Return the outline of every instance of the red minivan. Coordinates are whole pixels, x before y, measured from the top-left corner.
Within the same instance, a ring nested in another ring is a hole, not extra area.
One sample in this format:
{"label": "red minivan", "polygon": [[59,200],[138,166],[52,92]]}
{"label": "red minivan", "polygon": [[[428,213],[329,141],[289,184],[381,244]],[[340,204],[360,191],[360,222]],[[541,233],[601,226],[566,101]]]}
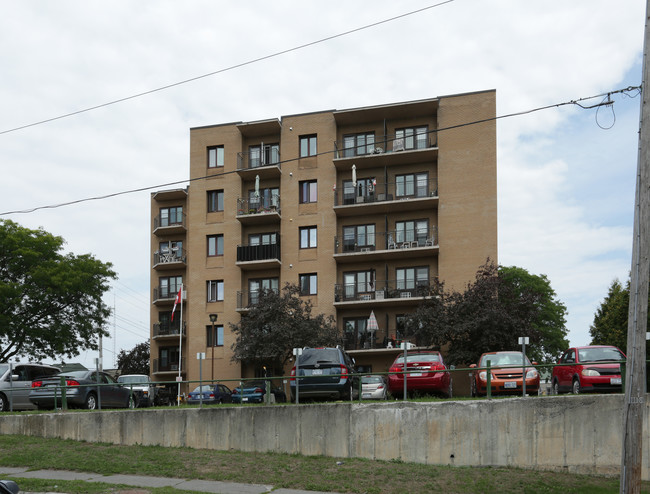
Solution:
{"label": "red minivan", "polygon": [[552,388],[553,394],[568,392],[576,394],[584,392],[622,392],[622,384],[620,362],[626,360],[625,354],[615,346],[596,345],[570,348],[562,355],[552,372]]}

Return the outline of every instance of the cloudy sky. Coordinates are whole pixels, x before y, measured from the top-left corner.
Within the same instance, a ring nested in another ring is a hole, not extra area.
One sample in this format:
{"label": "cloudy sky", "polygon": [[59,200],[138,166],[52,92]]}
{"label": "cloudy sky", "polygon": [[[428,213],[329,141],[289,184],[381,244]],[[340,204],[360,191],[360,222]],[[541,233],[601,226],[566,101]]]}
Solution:
{"label": "cloudy sky", "polygon": [[[238,2],[151,0],[57,0],[0,0],[0,169],[0,216],[31,228],[40,227],[67,240],[66,249],[76,254],[90,253],[113,264],[120,277],[106,301],[117,310],[109,328],[114,337],[104,341],[104,367],[112,367],[115,354],[149,338],[149,190],[27,213],[9,213],[185,180],[189,175],[189,128],[233,121],[251,121],[299,113],[391,103],[496,88],[498,116],[601,95],[581,103],[585,106],[600,104],[606,93],[640,85],[645,5],[639,0],[571,0],[487,0],[346,2],[338,0],[306,2],[285,0]],[[548,276],[559,298],[568,306],[568,333],[573,344],[589,344],[588,327],[613,278],[627,279],[631,261],[634,180],[637,163],[639,96],[632,91],[613,94],[614,106],[586,110],[570,104],[498,121],[499,262]],[[83,352],[78,359],[90,366],[96,355]],[[91,107],[98,109],[56,119]]]}

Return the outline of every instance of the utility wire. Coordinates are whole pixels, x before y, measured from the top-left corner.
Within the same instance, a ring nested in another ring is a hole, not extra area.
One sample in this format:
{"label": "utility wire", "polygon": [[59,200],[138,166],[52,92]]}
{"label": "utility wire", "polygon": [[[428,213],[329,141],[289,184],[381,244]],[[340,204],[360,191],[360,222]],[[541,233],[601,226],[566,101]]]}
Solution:
{"label": "utility wire", "polygon": [[253,59],[221,69],[153,89],[76,111],[6,130],[0,131],[0,135],[10,133],[77,115],[138,98],[158,92],[162,91],[233,70],[262,61],[270,59],[319,44],[384,24],[451,3],[456,0],[445,0],[445,1],[379,21],[310,42],[291,48]]}
{"label": "utility wire", "polygon": [[[640,94],[641,86],[629,86],[627,87],[596,95],[539,107],[523,111],[488,118],[459,124],[444,128],[434,129],[427,133],[437,133],[508,118],[526,115],[540,111],[570,105],[574,105],[584,109],[598,108],[602,106],[610,105],[611,103],[603,100],[602,102],[588,107],[580,103],[592,99],[620,93],[628,96],[632,93]],[[5,216],[13,214],[27,214],[46,209],[54,209],[86,202],[101,200],[134,193],[166,188],[169,187],[193,182],[201,180],[206,180],[235,173],[239,170],[234,170],[226,172],[187,179],[122,191],[114,193],[86,198],[50,205],[36,207],[28,209],[0,212],[0,216]],[[292,162],[302,158],[299,157],[280,161],[274,164],[279,166],[282,164]],[[318,156],[336,153],[336,150],[318,153]],[[389,142],[395,139],[388,139]]]}

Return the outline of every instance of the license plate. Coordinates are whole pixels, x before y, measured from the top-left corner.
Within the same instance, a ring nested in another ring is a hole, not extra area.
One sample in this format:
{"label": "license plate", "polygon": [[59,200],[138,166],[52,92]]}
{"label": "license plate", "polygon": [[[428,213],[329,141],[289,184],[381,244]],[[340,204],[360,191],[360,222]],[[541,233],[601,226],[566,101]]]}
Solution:
{"label": "license plate", "polygon": [[407,376],[412,377],[420,377],[424,374],[420,373],[411,373]]}
{"label": "license plate", "polygon": [[323,374],[323,370],[321,369],[315,369],[312,371],[312,375],[321,375]]}
{"label": "license plate", "polygon": [[362,398],[369,398],[371,396],[370,393],[363,393],[362,396]]}
{"label": "license plate", "polygon": [[517,387],[517,383],[514,381],[507,381],[509,382],[505,382],[504,387],[506,389],[513,389]]}
{"label": "license plate", "polygon": [[621,385],[622,383],[622,379],[620,378],[611,378],[610,380],[610,384],[615,385]]}
{"label": "license plate", "polygon": [[244,402],[247,402],[248,400],[248,398],[242,398],[243,403]]}

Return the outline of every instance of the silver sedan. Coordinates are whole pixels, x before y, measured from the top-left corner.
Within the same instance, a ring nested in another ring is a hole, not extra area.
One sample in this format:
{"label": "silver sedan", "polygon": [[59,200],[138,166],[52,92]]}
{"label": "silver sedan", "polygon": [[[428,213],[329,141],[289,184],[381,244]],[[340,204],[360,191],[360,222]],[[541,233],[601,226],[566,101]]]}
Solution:
{"label": "silver sedan", "polygon": [[387,398],[387,385],[385,380],[382,376],[370,375],[362,376],[362,399],[378,399],[383,400]]}

